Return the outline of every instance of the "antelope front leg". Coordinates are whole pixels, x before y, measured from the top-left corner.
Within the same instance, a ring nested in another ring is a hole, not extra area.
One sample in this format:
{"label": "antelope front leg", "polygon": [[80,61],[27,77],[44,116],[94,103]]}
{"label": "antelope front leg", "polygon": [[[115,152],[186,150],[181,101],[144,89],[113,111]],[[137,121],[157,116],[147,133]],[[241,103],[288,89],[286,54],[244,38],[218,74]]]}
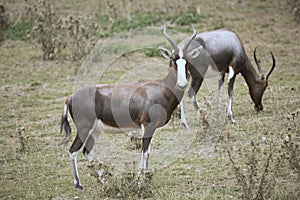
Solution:
{"label": "antelope front leg", "polygon": [[[143,145],[141,157],[140,163],[139,170],[137,178],[137,183],[140,187],[145,179],[146,181],[146,171],[148,168],[148,162],[150,154],[150,144],[151,138],[143,138]],[[145,147],[144,145],[145,143]]]}
{"label": "antelope front leg", "polygon": [[220,75],[218,82],[219,86],[219,90],[218,101],[218,105],[221,105],[222,101],[222,99],[224,92],[224,82],[225,74],[221,74],[223,75]]}
{"label": "antelope front leg", "polygon": [[229,119],[230,119],[232,123],[234,123],[237,121],[233,118],[232,103],[233,91],[234,87],[232,86],[234,86],[235,78],[236,76],[232,67],[230,66],[229,65],[229,69],[228,86],[228,111],[227,111]]}
{"label": "antelope front leg", "polygon": [[139,168],[138,176],[139,176],[143,173],[145,179],[145,170],[147,170],[148,166],[148,162],[150,154],[150,145],[152,136],[154,132],[155,131],[147,128],[146,127],[146,132],[143,125],[141,125],[142,131],[142,147],[141,158]]}
{"label": "antelope front leg", "polygon": [[184,107],[183,98],[180,103],[180,110],[181,120],[181,124],[183,124],[187,130],[188,128],[189,130],[189,126],[188,126],[184,110]]}
{"label": "antelope front leg", "polygon": [[230,96],[228,100],[228,112],[227,110],[228,116],[229,118],[232,123],[235,123],[237,121],[233,118],[232,105],[232,96]]}
{"label": "antelope front leg", "polygon": [[150,144],[149,144],[147,149],[144,152],[144,149],[142,150],[140,163],[139,170],[139,175],[143,174],[144,176],[145,174],[145,170],[149,169],[148,168],[148,162],[150,154]]}
{"label": "antelope front leg", "polygon": [[188,95],[192,100],[194,108],[198,111],[200,108],[198,104],[196,99],[196,95],[198,92],[201,86],[203,81],[203,77],[200,75],[198,71],[195,71],[196,75],[197,74],[199,75],[196,77],[192,77],[191,86],[188,91]]}

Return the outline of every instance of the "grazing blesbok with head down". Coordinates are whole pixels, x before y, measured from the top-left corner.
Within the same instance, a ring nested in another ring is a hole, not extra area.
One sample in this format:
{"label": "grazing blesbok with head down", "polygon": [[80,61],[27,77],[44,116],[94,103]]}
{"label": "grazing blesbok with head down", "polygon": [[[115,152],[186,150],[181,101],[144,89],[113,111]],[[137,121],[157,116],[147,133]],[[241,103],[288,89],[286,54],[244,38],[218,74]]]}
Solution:
{"label": "grazing blesbok with head down", "polygon": [[61,128],[66,131],[66,140],[70,139],[71,129],[67,117],[68,110],[69,111],[77,130],[77,134],[75,139],[69,150],[73,168],[74,182],[76,188],[82,189],[79,179],[77,167],[77,153],[84,144],[83,153],[90,162],[93,158],[92,154],[95,142],[98,136],[94,129],[100,127],[100,131],[104,125],[117,128],[141,128],[142,132],[142,153],[140,163],[140,171],[147,169],[150,150],[150,145],[151,139],[156,129],[165,125],[169,120],[173,111],[177,107],[183,96],[184,90],[188,83],[186,78],[187,74],[186,62],[192,57],[187,51],[189,45],[196,35],[196,31],[193,26],[193,32],[192,36],[188,38],[184,48],[179,48],[166,32],[166,25],[164,28],[164,35],[171,44],[174,49],[173,53],[164,48],[160,47],[162,54],[169,57],[172,61],[168,74],[163,78],[159,80],[140,80],[136,82],[125,84],[107,84],[84,87],[76,92],[66,100],[61,122]]}
{"label": "grazing blesbok with head down", "polygon": [[[225,73],[229,73],[228,80],[228,116],[234,124],[235,121],[233,117],[232,106],[233,88],[236,76],[239,72],[243,76],[248,86],[250,96],[255,105],[254,106],[257,111],[263,110],[262,99],[265,90],[268,85],[268,80],[275,66],[275,59],[272,52],[271,53],[273,64],[269,71],[266,75],[262,74],[261,69],[256,57],[256,47],[254,51],[254,59],[258,69],[258,72],[251,63],[246,53],[240,38],[232,31],[224,29],[220,30],[212,31],[198,34],[188,47],[188,51],[190,52],[194,51],[196,47],[201,47],[206,54],[206,58],[202,56],[199,56],[194,59],[189,61],[188,66],[189,71],[192,78],[191,86],[188,92],[190,98],[192,98],[195,109],[199,109],[195,96],[198,92],[207,71],[210,66],[220,73],[219,84],[219,90],[223,87]],[[183,46],[190,41],[184,40],[177,46]],[[182,123],[187,127],[185,116],[183,114]],[[183,112],[183,103],[180,110]]]}

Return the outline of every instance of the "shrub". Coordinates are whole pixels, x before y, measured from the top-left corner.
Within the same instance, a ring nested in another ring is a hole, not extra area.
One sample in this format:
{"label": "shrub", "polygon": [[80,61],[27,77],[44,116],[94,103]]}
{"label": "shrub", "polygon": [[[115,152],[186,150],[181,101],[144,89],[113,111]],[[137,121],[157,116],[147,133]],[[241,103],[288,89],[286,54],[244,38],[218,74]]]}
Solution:
{"label": "shrub", "polygon": [[110,166],[96,160],[88,166],[91,170],[91,176],[97,179],[101,186],[99,194],[99,198],[102,199],[108,198],[113,199],[130,199],[149,198],[153,196],[152,190],[153,190],[152,181],[153,183],[152,177],[153,179],[153,172],[144,172],[145,177],[139,176],[135,171],[135,163],[129,163],[131,162],[126,163],[129,171],[116,173],[116,172],[113,166]]}
{"label": "shrub", "polygon": [[58,34],[60,34],[60,26],[58,22],[58,18],[52,10],[51,6],[48,2],[44,0],[31,5],[28,1],[29,7],[28,5],[27,10],[28,18],[33,22],[33,27],[30,33],[29,37],[33,40],[40,44],[43,52],[43,60],[52,60],[58,57],[62,50],[65,46],[62,41],[62,36]]}
{"label": "shrub", "polygon": [[298,0],[288,0],[288,3],[291,7],[293,11],[294,19],[298,22],[300,22],[300,1]]}
{"label": "shrub", "polygon": [[299,120],[300,116],[300,110],[297,110],[297,111],[288,116],[287,119],[289,122],[288,128],[281,134],[282,142],[282,146],[281,144],[282,150],[282,157],[286,159],[287,160],[289,164],[291,169],[297,174],[298,180],[300,183],[300,138],[299,134],[300,130]]}
{"label": "shrub", "polygon": [[34,4],[29,4],[27,9],[28,17],[31,21],[33,23],[33,27],[30,32],[30,38],[34,41],[41,45],[43,53],[43,58],[46,60],[50,60],[57,59],[62,53],[64,49],[68,49],[70,53],[71,60],[80,62],[86,54],[87,54],[91,51],[96,43],[97,39],[96,34],[97,34],[98,26],[94,21],[93,17],[89,15],[83,16],[70,16],[64,19],[56,16],[51,7],[50,3],[45,0]]}
{"label": "shrub", "polygon": [[63,22],[62,27],[62,31],[66,36],[64,43],[69,50],[70,48],[71,54],[71,59],[74,61],[80,61],[86,56],[84,55],[88,55],[95,45],[97,40],[98,25],[94,20],[92,16],[88,15],[84,16],[79,16],[75,17],[71,16],[66,20]]}
{"label": "shrub", "polygon": [[251,141],[250,144],[245,145],[237,150],[238,156],[239,154],[239,159],[234,156],[233,149],[231,149],[226,146],[226,150],[236,178],[241,188],[242,194],[242,198],[247,200],[258,199],[269,199],[276,184],[276,177],[278,176],[279,168],[282,162],[282,159],[278,158],[274,146],[274,142],[265,140],[264,142],[256,142]]}

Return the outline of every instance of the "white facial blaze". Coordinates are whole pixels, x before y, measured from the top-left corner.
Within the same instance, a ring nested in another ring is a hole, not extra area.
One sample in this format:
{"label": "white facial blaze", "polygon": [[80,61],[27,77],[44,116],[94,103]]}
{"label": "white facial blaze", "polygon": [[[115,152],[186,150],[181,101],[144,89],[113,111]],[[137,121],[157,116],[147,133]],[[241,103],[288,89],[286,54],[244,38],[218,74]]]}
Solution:
{"label": "white facial blaze", "polygon": [[187,83],[188,83],[186,79],[186,60],[182,58],[183,56],[183,52],[181,51],[179,51],[179,56],[180,58],[176,61],[177,67],[177,85],[182,88],[186,87]]}
{"label": "white facial blaze", "polygon": [[179,57],[182,58],[183,56],[183,51],[181,49],[179,52]]}

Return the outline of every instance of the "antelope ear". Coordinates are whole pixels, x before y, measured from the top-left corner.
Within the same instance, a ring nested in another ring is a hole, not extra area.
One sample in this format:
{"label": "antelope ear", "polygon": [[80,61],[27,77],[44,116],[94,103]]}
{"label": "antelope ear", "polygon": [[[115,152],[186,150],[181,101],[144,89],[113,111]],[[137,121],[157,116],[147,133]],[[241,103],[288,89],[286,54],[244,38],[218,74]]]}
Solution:
{"label": "antelope ear", "polygon": [[203,48],[202,44],[201,46],[192,50],[189,54],[190,58],[193,59],[199,56],[200,53]]}
{"label": "antelope ear", "polygon": [[167,49],[163,47],[159,46],[159,50],[161,51],[162,56],[168,59],[171,59],[172,57],[172,53]]}

